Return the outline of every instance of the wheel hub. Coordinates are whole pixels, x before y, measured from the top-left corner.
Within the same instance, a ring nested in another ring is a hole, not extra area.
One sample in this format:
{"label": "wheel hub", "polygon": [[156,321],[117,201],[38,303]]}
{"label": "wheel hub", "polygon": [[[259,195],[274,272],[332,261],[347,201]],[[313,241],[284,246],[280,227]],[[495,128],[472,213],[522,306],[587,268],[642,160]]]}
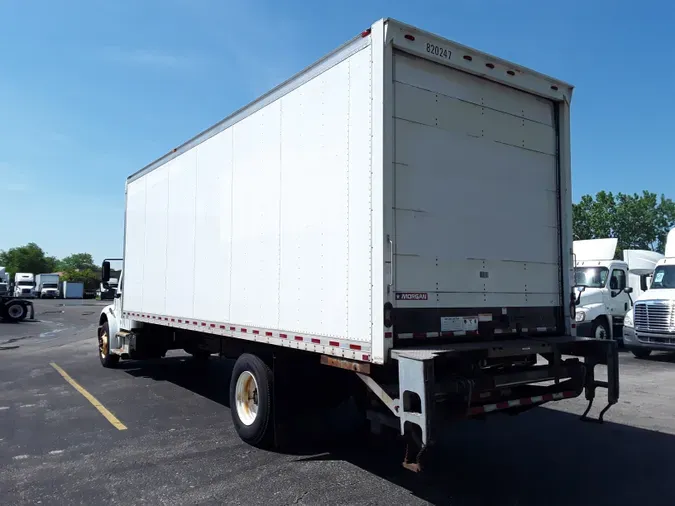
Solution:
{"label": "wheel hub", "polygon": [[258,386],[255,377],[248,371],[243,371],[237,379],[236,388],[236,409],[238,417],[244,425],[250,426],[256,420],[259,406]]}

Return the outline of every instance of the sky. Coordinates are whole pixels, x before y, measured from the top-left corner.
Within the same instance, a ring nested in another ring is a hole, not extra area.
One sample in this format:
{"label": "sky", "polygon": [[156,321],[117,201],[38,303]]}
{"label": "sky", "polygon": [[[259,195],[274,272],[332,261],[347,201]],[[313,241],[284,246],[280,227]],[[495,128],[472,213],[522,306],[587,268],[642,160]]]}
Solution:
{"label": "sky", "polygon": [[48,254],[63,257],[76,252],[91,252],[96,261],[122,254],[125,179],[131,174],[259,96],[384,17],[392,17],[573,84],[572,117],[572,162],[574,199],[603,190],[630,193],[647,190],[675,198],[675,128],[670,120],[675,116],[675,6],[665,1],[571,0],[562,3],[523,0],[385,1],[344,0],[340,2],[189,0],[0,0],[0,198],[4,203],[0,221],[0,250],[36,241]]}

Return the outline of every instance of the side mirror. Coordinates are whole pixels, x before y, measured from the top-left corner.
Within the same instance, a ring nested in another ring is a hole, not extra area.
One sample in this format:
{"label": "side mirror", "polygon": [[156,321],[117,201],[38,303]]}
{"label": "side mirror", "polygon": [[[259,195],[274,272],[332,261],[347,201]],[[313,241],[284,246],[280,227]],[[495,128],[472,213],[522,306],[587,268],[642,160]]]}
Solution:
{"label": "side mirror", "polygon": [[625,289],[624,287],[624,292],[628,294],[633,293],[633,287],[626,287]]}
{"label": "side mirror", "polygon": [[107,283],[110,279],[111,273],[111,269],[110,262],[108,261],[104,261],[102,265],[102,273],[101,280],[103,283]]}
{"label": "side mirror", "polygon": [[645,275],[640,277],[640,286],[642,291],[647,291],[649,288],[649,277]]}

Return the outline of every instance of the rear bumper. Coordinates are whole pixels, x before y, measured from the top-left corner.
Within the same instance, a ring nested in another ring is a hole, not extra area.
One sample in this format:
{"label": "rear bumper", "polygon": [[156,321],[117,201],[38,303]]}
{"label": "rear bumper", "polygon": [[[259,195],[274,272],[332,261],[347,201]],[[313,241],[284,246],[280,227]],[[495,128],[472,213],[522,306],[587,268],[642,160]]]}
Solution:
{"label": "rear bumper", "polygon": [[[447,344],[436,346],[429,345],[392,350],[392,357],[398,361],[399,394],[402,399],[413,393],[420,397],[422,417],[419,411],[408,412],[404,402],[400,407],[401,432],[405,433],[406,422],[420,426],[423,444],[435,440],[434,434],[442,430],[442,420],[482,415],[498,411],[521,412],[544,403],[578,396],[584,391],[587,401],[593,401],[597,388],[606,388],[608,392],[608,407],[619,400],[619,372],[618,343],[614,341],[572,336],[558,336],[549,338],[527,338],[499,341]],[[545,358],[548,363],[544,365],[524,365],[516,358],[539,355]],[[595,380],[595,365],[607,365],[607,381]],[[489,362],[502,360],[502,367],[477,369],[474,365]]]}

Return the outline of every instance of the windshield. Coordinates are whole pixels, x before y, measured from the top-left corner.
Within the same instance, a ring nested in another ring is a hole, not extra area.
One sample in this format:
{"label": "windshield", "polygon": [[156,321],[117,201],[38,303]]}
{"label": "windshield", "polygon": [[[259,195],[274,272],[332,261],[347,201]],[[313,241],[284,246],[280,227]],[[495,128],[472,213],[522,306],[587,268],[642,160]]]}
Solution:
{"label": "windshield", "polygon": [[675,265],[668,265],[664,266],[658,266],[655,270],[653,275],[653,279],[651,284],[650,289],[671,289],[675,288]]}
{"label": "windshield", "polygon": [[593,288],[603,288],[606,284],[609,272],[608,268],[604,267],[579,267],[575,269],[575,285]]}
{"label": "windshield", "polygon": [[19,286],[28,286],[32,287],[33,286],[33,282],[31,281],[20,281],[16,284]]}
{"label": "windshield", "polygon": [[43,283],[43,288],[57,288],[57,284],[55,283],[45,283],[44,285]]}

